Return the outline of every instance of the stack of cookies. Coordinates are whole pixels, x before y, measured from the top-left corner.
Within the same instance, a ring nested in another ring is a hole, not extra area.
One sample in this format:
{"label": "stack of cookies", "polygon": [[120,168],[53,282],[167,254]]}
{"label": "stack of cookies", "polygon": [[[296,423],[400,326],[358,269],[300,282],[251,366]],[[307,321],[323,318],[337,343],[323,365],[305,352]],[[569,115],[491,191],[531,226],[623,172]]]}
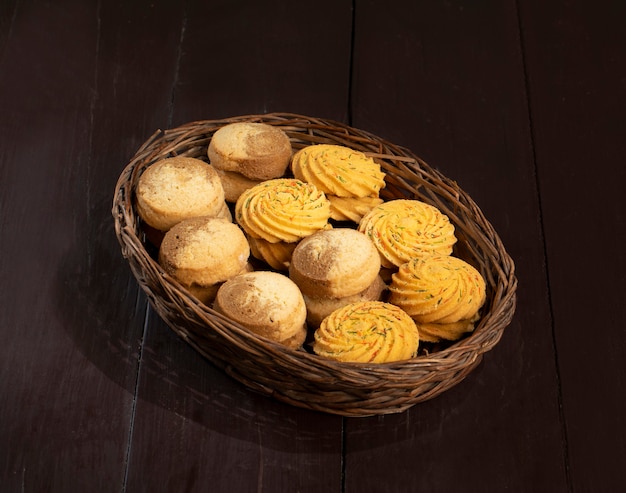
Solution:
{"label": "stack of cookies", "polygon": [[158,246],[166,232],[182,220],[198,216],[217,217],[232,220],[232,215],[226,203],[222,183],[215,169],[210,165],[198,159],[179,156],[161,160],[147,168],[139,178],[136,191],[135,206],[140,217],[144,223],[144,229],[153,243]]}
{"label": "stack of cookies", "polygon": [[371,241],[364,235],[353,229],[345,228],[336,228],[317,232],[300,241],[294,250],[289,269],[289,277],[298,285],[304,296],[308,311],[307,320],[310,326],[317,327],[325,317],[335,310],[352,302],[368,300],[378,300],[386,286],[379,275],[380,261],[377,251]]}
{"label": "stack of cookies", "polygon": [[305,340],[307,334],[306,323],[306,308],[303,297],[296,285],[287,277],[281,274],[269,271],[256,271],[237,276],[229,280],[222,285],[217,293],[214,305],[214,309],[260,336],[268,338],[293,349],[300,348]]}
{"label": "stack of cookies", "polygon": [[385,187],[384,174],[381,170],[380,165],[363,153],[343,146],[331,144],[320,144],[304,147],[293,156],[291,167],[294,176],[303,181],[313,184],[326,194],[331,203],[331,218],[338,221],[350,221],[358,223],[364,214],[383,201],[379,196],[380,190]]}
{"label": "stack of cookies", "polygon": [[278,270],[287,270],[294,250],[298,242],[316,232],[329,227],[330,203],[322,192],[313,185],[293,178],[281,178],[265,181],[243,192],[236,203],[235,212],[237,223],[243,228],[251,243],[253,255]]}
{"label": "stack of cookies", "polygon": [[291,143],[287,135],[281,130],[269,124],[249,122],[237,122],[222,127],[216,131],[212,137],[208,147],[207,154],[211,164],[216,170],[221,180],[225,193],[225,197],[228,202],[235,203],[243,191],[269,179],[278,178],[283,176],[290,162],[292,151]]}
{"label": "stack of cookies", "polygon": [[249,268],[248,262],[250,251],[248,243],[239,227],[232,222],[232,214],[226,203],[222,183],[215,169],[204,161],[194,158],[178,156],[158,161],[146,169],[139,178],[135,196],[135,207],[144,224],[143,228],[150,242],[159,248],[158,260],[163,269],[203,303],[210,303],[221,283]]}
{"label": "stack of cookies", "polygon": [[422,258],[414,258],[400,267],[397,273],[392,276],[389,301],[401,308],[417,322],[422,340],[437,342],[443,339],[454,340],[460,338],[463,334],[472,330],[479,310],[485,302],[486,288],[484,279],[474,267],[457,257],[442,255],[435,255]]}
{"label": "stack of cookies", "polygon": [[159,252],[158,261],[165,271],[175,278],[203,303],[208,304],[212,302],[221,283],[241,273],[252,269],[248,261],[250,254],[249,244],[240,228],[235,224],[224,219],[202,216],[183,220],[170,229],[164,236]]}

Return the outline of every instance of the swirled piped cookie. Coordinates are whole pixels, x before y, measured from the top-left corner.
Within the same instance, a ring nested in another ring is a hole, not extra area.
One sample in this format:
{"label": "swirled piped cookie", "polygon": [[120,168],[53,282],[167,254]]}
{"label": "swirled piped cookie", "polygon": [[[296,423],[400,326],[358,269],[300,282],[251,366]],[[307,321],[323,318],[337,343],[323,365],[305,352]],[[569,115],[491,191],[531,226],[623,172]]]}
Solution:
{"label": "swirled piped cookie", "polygon": [[272,268],[279,271],[288,271],[293,252],[298,243],[281,241],[272,243],[261,238],[256,238],[248,236],[252,256],[267,263]]}
{"label": "swirled piped cookie", "polygon": [[358,224],[364,215],[376,206],[382,204],[384,200],[379,197],[341,197],[330,195],[327,196],[331,204],[331,218],[337,221],[351,221]]}
{"label": "swirled piped cookie", "polygon": [[[383,201],[379,199],[380,190],[385,187],[384,175],[379,164],[363,153],[344,146],[332,144],[318,144],[305,147],[294,154],[291,165],[292,171],[295,177],[305,182],[312,183],[325,193],[331,202],[331,218],[338,220],[349,220],[358,223],[361,217],[375,205]],[[338,198],[345,200],[334,200]]]}
{"label": "swirled piped cookie", "polygon": [[467,333],[473,332],[476,319],[471,319],[448,323],[417,323],[421,341],[435,343],[443,341],[455,341],[459,339]]}
{"label": "swirled piped cookie", "polygon": [[297,242],[303,238],[327,227],[330,216],[330,203],[323,192],[312,184],[289,178],[280,178],[265,181],[245,191],[238,199],[235,206],[235,220],[249,236],[263,239],[269,242]]}
{"label": "swirled piped cookie", "polygon": [[385,187],[384,174],[374,160],[363,153],[344,146],[329,144],[318,144],[305,147],[294,154],[292,161],[292,170],[296,178],[306,182],[312,183],[327,194],[343,197],[359,197],[378,196],[381,188]]}
{"label": "swirled piped cookie", "polygon": [[417,200],[405,199],[398,199],[385,202],[375,207],[363,217],[358,226],[358,230],[366,234],[374,243],[380,254],[382,266],[387,268],[398,267],[413,258],[419,258],[431,255],[448,255],[452,253],[453,246],[457,241],[454,232],[454,227],[447,216],[435,207]]}
{"label": "swirled piped cookie", "polygon": [[397,273],[393,274],[389,288],[390,296],[388,301],[400,307],[418,323],[431,323],[446,324],[474,319],[486,300],[485,282],[481,274],[472,266],[461,259],[451,256],[439,255],[422,258],[415,258],[401,266]]}
{"label": "swirled piped cookie", "polygon": [[419,334],[416,324],[405,312],[395,305],[379,301],[365,301],[350,304],[336,310],[326,317],[314,334],[313,351],[318,355],[339,361],[346,362],[379,363],[398,361],[408,359],[416,355],[419,344]]}

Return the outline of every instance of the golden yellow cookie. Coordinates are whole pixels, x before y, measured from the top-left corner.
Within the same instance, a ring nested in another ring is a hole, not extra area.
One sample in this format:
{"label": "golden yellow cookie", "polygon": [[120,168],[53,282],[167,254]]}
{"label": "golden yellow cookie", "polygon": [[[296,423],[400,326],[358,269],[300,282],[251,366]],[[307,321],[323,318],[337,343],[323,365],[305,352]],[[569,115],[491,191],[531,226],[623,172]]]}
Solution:
{"label": "golden yellow cookie", "polygon": [[256,238],[261,238],[269,242],[296,242],[317,231],[327,227],[330,216],[330,203],[324,193],[311,184],[296,179],[286,178],[265,181],[245,191],[236,202],[235,211],[235,219],[249,236]]}
{"label": "golden yellow cookie", "polygon": [[440,255],[421,258],[415,258],[399,267],[398,272],[392,275],[392,280],[389,289],[390,293],[389,302],[400,307],[419,323],[435,322],[441,324],[457,322],[474,318],[484,303],[486,296],[484,279],[474,267],[457,257]]}
{"label": "golden yellow cookie", "polygon": [[469,320],[462,320],[458,322],[446,323],[416,323],[417,325],[421,340],[427,342],[439,342],[443,340],[450,341],[455,341],[459,339],[467,333],[473,332],[475,320],[471,319]]}
{"label": "golden yellow cookie", "polygon": [[339,197],[332,195],[327,195],[328,198],[331,204],[331,218],[338,221],[351,221],[358,224],[364,215],[376,206],[383,203],[383,199],[376,197]]}
{"label": "golden yellow cookie", "polygon": [[416,356],[419,344],[419,334],[416,324],[406,313],[396,306],[378,301],[364,301],[350,304],[336,310],[324,319],[314,335],[313,349],[316,354],[339,361],[347,362],[380,363],[404,360]]}
{"label": "golden yellow cookie", "polygon": [[381,188],[385,187],[384,174],[381,170],[380,165],[363,153],[344,146],[329,144],[319,144],[305,147],[295,153],[292,159],[292,170],[295,177],[303,181],[313,184],[327,194],[342,197],[359,197],[378,196]]}
{"label": "golden yellow cookie", "polygon": [[223,187],[215,169],[210,165],[198,159],[186,157],[174,157],[161,160],[148,167],[140,177],[136,188],[136,206],[138,215],[149,225],[159,231],[166,231],[182,220],[192,217],[221,215],[225,206],[225,197]]}
{"label": "golden yellow cookie", "polygon": [[413,258],[431,255],[447,255],[451,254],[453,246],[456,242],[454,227],[447,216],[433,206],[417,200],[405,199],[395,199],[375,207],[363,217],[358,226],[358,230],[369,236],[377,248],[381,257],[382,267],[398,267]]}
{"label": "golden yellow cookie", "polygon": [[248,235],[248,239],[250,246],[252,255],[257,259],[265,262],[274,269],[281,271],[287,271],[291,261],[292,255],[297,243],[290,243],[282,241],[272,243],[260,238],[254,238]]}

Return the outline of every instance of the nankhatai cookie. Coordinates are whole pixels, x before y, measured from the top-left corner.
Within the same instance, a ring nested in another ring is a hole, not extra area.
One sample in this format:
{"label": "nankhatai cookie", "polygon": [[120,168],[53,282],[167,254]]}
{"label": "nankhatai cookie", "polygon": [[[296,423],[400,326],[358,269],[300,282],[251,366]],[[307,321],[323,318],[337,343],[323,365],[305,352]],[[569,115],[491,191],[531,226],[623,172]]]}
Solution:
{"label": "nankhatai cookie", "polygon": [[398,267],[413,258],[434,255],[450,255],[457,240],[454,233],[454,227],[449,218],[435,207],[417,200],[405,199],[397,199],[386,202],[375,207],[363,217],[358,226],[358,230],[370,238],[379,252],[383,267],[391,268]]}
{"label": "nankhatai cookie", "polygon": [[249,236],[263,239],[269,242],[297,242],[303,238],[327,227],[330,216],[330,204],[324,193],[311,184],[290,178],[281,178],[265,181],[245,191],[238,199],[235,206],[235,219]]}
{"label": "nankhatai cookie", "polygon": [[289,269],[289,276],[300,288],[304,294],[317,297],[342,297],[351,296],[361,292],[371,285],[379,274],[380,266],[380,257],[372,242],[363,234],[353,229],[347,228],[336,228],[317,232],[300,241],[293,252]]}
{"label": "nankhatai cookie", "polygon": [[215,169],[210,165],[196,158],[184,157],[174,157],[161,160],[148,167],[139,178],[136,191],[136,211],[146,224],[160,231],[166,231],[182,220],[193,217],[202,216],[216,216],[225,214],[225,197],[223,187]]}
{"label": "nankhatai cookie", "polygon": [[289,278],[282,274],[269,271],[258,271],[239,275],[227,281],[221,285],[215,298],[214,309],[240,324],[256,334],[295,349],[301,347],[306,337],[306,307],[301,293],[296,285]]}
{"label": "nankhatai cookie", "polygon": [[249,122],[236,122],[224,126],[217,130],[212,137],[207,150],[208,157],[212,165],[220,170],[238,173],[252,180],[267,180],[283,176],[289,164],[292,153],[291,143],[287,135],[279,128],[265,123]]}
{"label": "nankhatai cookie", "polygon": [[417,327],[413,319],[397,306],[379,301],[364,301],[347,305],[334,311],[324,319],[314,334],[313,351],[318,355],[344,362],[381,363],[405,360],[415,356],[419,346],[419,335]]}
{"label": "nankhatai cookie", "polygon": [[246,270],[250,253],[249,245],[241,229],[235,224],[226,220],[210,217],[196,217],[179,222],[165,234],[159,251],[158,260],[163,269],[196,295],[202,296],[201,301],[206,302],[215,294],[214,286]]}
{"label": "nankhatai cookie", "polygon": [[377,276],[373,283],[362,291],[354,295],[343,297],[336,297],[310,296],[303,293],[303,295],[307,309],[307,322],[310,327],[318,327],[323,319],[339,308],[352,303],[363,301],[380,301],[382,296],[387,286],[380,276]]}
{"label": "nankhatai cookie", "polygon": [[484,279],[477,269],[461,259],[446,254],[421,258],[415,258],[400,266],[398,272],[392,275],[392,280],[389,286],[390,296],[388,301],[400,307],[419,323],[434,323],[443,324],[471,320],[476,316],[486,299],[486,287]]}
{"label": "nankhatai cookie", "polygon": [[216,171],[221,181],[224,192],[226,202],[232,203],[236,203],[237,200],[244,191],[260,183],[265,180],[254,180],[246,177],[240,173],[222,170],[215,168]]}
{"label": "nankhatai cookie", "polygon": [[[196,283],[191,284],[190,286],[186,286],[187,291],[194,296],[204,304],[209,305],[213,302],[219,288],[223,283],[218,281],[217,283],[208,285],[200,285]],[[241,274],[254,271],[252,264],[248,262],[243,269],[239,274]]]}

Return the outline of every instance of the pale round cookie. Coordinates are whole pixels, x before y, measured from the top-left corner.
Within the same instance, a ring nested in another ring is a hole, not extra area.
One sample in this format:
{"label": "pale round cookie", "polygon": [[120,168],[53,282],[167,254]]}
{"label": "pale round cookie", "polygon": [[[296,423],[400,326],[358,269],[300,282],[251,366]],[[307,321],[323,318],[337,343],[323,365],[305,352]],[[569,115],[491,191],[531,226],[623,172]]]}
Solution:
{"label": "pale round cookie", "polygon": [[371,241],[364,235],[353,229],[347,228],[336,228],[317,232],[300,241],[294,250],[289,268],[289,276],[300,288],[302,292],[310,296],[321,297],[343,297],[355,295],[361,292],[371,285],[378,275],[380,268],[380,258],[376,249]]}
{"label": "pale round cookie", "polygon": [[265,123],[245,122],[238,122],[223,126],[214,133],[208,147],[207,154],[212,165],[221,170],[240,173],[251,180],[266,180],[283,176],[289,164],[293,152],[289,138],[281,129]]}
{"label": "pale round cookie", "polygon": [[161,160],[148,167],[139,178],[136,191],[136,207],[138,215],[150,226],[161,231],[166,231],[182,220],[192,217],[205,216],[216,216],[220,214],[225,204],[225,197],[223,187],[215,169],[210,165],[198,159],[187,157],[174,157]]}
{"label": "pale round cookie", "polygon": [[239,275],[225,282],[218,290],[214,304],[214,309],[256,334],[295,349],[300,348],[306,337],[306,307],[301,293],[297,286],[285,275],[269,271],[258,271]]}
{"label": "pale round cookie", "polygon": [[323,319],[329,315],[334,311],[346,305],[361,301],[380,301],[383,292],[386,288],[386,285],[380,276],[377,276],[374,282],[363,291],[355,295],[339,298],[319,297],[303,295],[307,309],[307,322],[310,327],[318,327]]}
{"label": "pale round cookie", "polygon": [[263,180],[254,180],[247,177],[238,172],[226,171],[216,168],[215,169],[220,178],[224,191],[226,202],[235,203],[242,193],[251,188],[259,184]]}
{"label": "pale round cookie", "polygon": [[159,263],[167,273],[173,276],[184,286],[196,286],[205,288],[224,281],[242,272],[246,267],[250,254],[249,245],[242,230],[235,224],[223,219],[208,217],[196,217],[182,221],[170,229],[164,236],[159,252]]}
{"label": "pale round cookie", "polygon": [[394,305],[379,301],[364,301],[350,304],[336,310],[324,319],[314,334],[313,350],[317,355],[343,362],[381,363],[405,360],[415,356],[419,346],[419,333],[415,322],[402,310]]}
{"label": "pale round cookie", "polygon": [[234,221],[233,220],[232,214],[230,209],[226,203],[225,201],[222,208],[218,211],[218,212],[215,217],[220,219],[224,219],[230,222]]}
{"label": "pale round cookie", "polygon": [[[218,283],[206,286],[201,286],[197,284],[193,284],[186,287],[189,293],[196,297],[200,301],[206,305],[211,305],[213,302],[219,288],[223,283],[219,281]],[[240,274],[254,271],[252,264],[248,262]]]}

